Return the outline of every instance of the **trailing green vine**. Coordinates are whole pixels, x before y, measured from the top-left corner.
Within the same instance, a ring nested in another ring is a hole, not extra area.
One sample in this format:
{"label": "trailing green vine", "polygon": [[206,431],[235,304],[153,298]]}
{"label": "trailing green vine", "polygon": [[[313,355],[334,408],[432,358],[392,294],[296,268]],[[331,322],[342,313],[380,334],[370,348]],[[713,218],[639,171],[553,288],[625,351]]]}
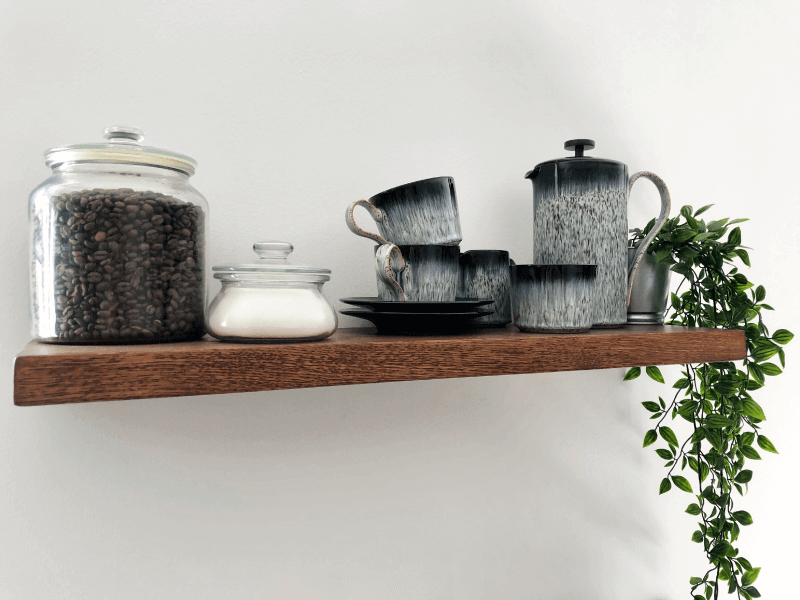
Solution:
{"label": "trailing green vine", "polygon": [[[760,573],[740,552],[736,544],[742,527],[752,525],[753,519],[748,511],[734,508],[734,493],[744,496],[754,474],[746,467],[747,462],[762,459],[757,447],[764,451],[777,454],[776,446],[760,431],[767,416],[751,394],[765,386],[768,377],[780,375],[785,364],[784,345],[791,341],[793,333],[780,328],[771,334],[763,319],[764,312],[775,310],[764,302],[767,292],[762,285],[755,287],[733,262],[738,261],[749,267],[750,261],[746,247],[741,245],[741,229],[733,226],[748,219],[721,219],[707,223],[698,217],[713,205],[707,205],[694,212],[691,206],[683,206],[678,217],[668,220],[647,251],[683,278],[677,292],[672,294],[669,324],[743,330],[746,338],[747,355],[740,365],[733,362],[724,362],[683,365],[681,376],[673,385],[675,392],[671,400],[646,401],[642,403],[657,424],[645,434],[643,447],[651,446],[660,438],[667,444],[656,451],[668,470],[660,485],[660,495],[674,487],[696,496],[685,512],[701,518],[691,540],[702,545],[710,566],[704,573],[690,578],[692,600],[718,599],[721,587],[743,600],[762,597],[754,584]],[[673,420],[679,417],[687,423],[688,433],[683,442],[665,422],[668,416]],[[653,228],[654,220],[644,230],[633,229],[630,244],[635,246]],[[665,383],[659,367],[649,366],[645,371],[653,380]],[[635,366],[626,373],[624,380],[636,379],[641,373],[641,368]],[[781,366],[769,361],[777,356]]]}

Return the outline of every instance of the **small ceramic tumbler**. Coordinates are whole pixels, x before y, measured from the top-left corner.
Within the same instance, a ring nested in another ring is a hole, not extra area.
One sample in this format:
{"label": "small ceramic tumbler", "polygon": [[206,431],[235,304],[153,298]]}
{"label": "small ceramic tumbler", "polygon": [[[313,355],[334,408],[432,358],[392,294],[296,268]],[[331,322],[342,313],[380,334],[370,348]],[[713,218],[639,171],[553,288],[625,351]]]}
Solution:
{"label": "small ceramic tumbler", "polygon": [[464,298],[472,298],[484,300],[494,300],[493,308],[495,313],[480,318],[475,321],[477,325],[503,327],[512,321],[511,314],[511,297],[510,262],[509,252],[502,250],[470,250],[460,255],[460,268],[458,296]]}
{"label": "small ceramic tumbler", "polygon": [[[346,223],[349,229],[357,235],[371,239],[381,244],[418,245],[442,245],[457,246],[462,239],[454,181],[452,177],[436,177],[399,186],[380,193],[367,200],[358,200],[351,203],[346,210]],[[379,233],[371,233],[359,227],[354,221],[354,210],[359,205],[365,207],[376,222]]]}
{"label": "small ceramic tumbler", "polygon": [[457,294],[459,271],[459,257],[460,251],[458,246],[432,245],[405,245],[386,244],[375,247],[375,261],[379,299],[386,301],[432,301],[441,302],[454,301]]}
{"label": "small ceramic tumbler", "polygon": [[594,285],[597,274],[597,265],[516,265],[511,267],[512,293],[512,310],[513,322],[522,332],[545,333],[580,333],[588,331],[592,327],[594,311]]}

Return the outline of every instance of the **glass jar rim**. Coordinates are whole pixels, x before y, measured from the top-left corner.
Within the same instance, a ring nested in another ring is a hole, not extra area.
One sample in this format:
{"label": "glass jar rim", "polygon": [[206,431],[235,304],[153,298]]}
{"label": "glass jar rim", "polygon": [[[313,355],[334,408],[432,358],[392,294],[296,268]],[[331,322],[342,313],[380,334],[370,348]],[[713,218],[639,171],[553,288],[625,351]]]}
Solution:
{"label": "glass jar rim", "polygon": [[226,281],[270,281],[283,282],[290,281],[323,283],[329,280],[331,271],[327,269],[290,264],[287,257],[293,252],[293,245],[287,242],[279,241],[256,242],[252,249],[261,257],[259,263],[213,266],[214,278]]}
{"label": "glass jar rim", "polygon": [[197,162],[189,156],[171,151],[141,144],[144,139],[142,130],[129,126],[110,126],[105,129],[104,136],[108,141],[104,143],[92,143],[74,144],[48,149],[45,153],[45,162],[48,167],[54,168],[65,163],[84,163],[89,162],[123,164],[134,164],[159,167],[180,171],[190,176],[194,174]]}

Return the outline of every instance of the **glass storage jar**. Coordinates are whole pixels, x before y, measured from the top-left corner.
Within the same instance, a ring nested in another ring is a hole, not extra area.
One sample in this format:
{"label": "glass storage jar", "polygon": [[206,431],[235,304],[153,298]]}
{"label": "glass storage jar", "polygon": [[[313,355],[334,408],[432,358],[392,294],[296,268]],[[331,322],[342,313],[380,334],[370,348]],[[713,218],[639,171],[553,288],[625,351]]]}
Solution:
{"label": "glass storage jar", "polygon": [[195,171],[196,162],[188,156],[142,145],[143,133],[134,127],[110,127],[105,130],[106,143],[80,144],[47,150],[44,157],[54,173],[31,193],[29,204],[31,235],[30,289],[32,334],[38,341],[87,344],[181,341],[200,338],[204,333],[204,310],[206,301],[205,254],[205,230],[208,208],[206,200],[188,181]]}
{"label": "glass storage jar", "polygon": [[208,309],[208,334],[223,341],[246,342],[291,342],[321,340],[333,334],[338,322],[334,308],[322,291],[322,285],[330,279],[331,270],[291,264],[287,259],[294,248],[289,242],[257,242],[252,248],[261,257],[256,263],[213,267],[214,277],[221,280],[222,287]]}

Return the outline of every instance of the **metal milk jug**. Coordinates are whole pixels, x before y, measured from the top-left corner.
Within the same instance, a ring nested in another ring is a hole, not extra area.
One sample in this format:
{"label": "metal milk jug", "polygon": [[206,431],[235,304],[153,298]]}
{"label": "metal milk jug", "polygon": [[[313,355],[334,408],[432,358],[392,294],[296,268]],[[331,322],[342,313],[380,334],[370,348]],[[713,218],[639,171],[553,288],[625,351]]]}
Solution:
{"label": "metal milk jug", "polygon": [[[565,150],[575,151],[575,156],[551,160],[539,164],[524,176],[532,181],[534,205],[533,264],[597,264],[597,272],[594,293],[594,327],[620,327],[626,324],[630,290],[643,254],[668,217],[670,209],[669,191],[663,181],[653,173],[639,172],[629,177],[627,166],[621,162],[584,155],[584,151],[595,148],[594,140],[578,139],[565,142]],[[630,189],[639,178],[650,179],[656,186],[661,196],[661,212],[653,228],[640,244],[629,269],[627,255],[627,206]]]}

